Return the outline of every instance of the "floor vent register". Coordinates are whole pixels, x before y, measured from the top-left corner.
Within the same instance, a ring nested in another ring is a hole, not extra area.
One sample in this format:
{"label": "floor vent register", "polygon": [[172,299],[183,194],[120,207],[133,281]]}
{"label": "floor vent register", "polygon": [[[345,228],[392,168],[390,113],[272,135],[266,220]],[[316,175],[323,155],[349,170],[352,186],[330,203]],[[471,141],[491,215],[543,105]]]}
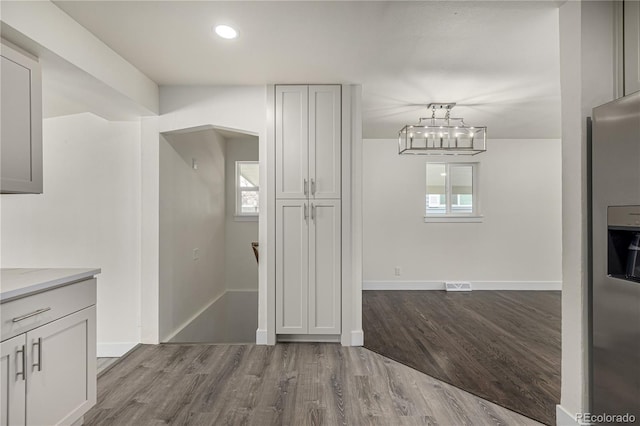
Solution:
{"label": "floor vent register", "polygon": [[447,292],[452,291],[472,291],[471,284],[470,282],[461,282],[457,281],[455,282],[445,282],[445,289]]}

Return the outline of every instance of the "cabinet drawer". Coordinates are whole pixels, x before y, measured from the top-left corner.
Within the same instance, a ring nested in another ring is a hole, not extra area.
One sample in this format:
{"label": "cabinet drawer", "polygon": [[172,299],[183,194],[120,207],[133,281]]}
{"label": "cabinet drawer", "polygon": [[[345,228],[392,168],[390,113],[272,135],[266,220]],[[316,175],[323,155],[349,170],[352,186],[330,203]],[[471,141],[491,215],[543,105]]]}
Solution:
{"label": "cabinet drawer", "polygon": [[[17,335],[28,331],[62,317],[78,311],[96,303],[96,279],[91,279],[60,287],[1,304],[1,330],[2,340],[8,339]],[[42,310],[42,312],[32,316],[28,315]],[[18,321],[13,320],[26,317]]]}

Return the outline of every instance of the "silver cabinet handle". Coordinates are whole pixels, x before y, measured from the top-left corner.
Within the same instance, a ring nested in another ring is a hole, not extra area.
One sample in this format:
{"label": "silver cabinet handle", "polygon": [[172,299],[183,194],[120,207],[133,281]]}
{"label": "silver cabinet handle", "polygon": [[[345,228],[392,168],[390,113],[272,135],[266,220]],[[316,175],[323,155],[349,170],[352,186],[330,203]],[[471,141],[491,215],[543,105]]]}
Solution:
{"label": "silver cabinet handle", "polygon": [[16,381],[19,376],[21,376],[23,381],[27,380],[26,379],[26,373],[25,375],[26,367],[26,354],[25,345],[22,345],[21,349],[20,349],[16,351],[16,356],[19,352],[21,355],[22,371],[16,371]]}
{"label": "silver cabinet handle", "polygon": [[311,205],[311,218],[315,223],[315,207],[313,203]]}
{"label": "silver cabinet handle", "polygon": [[312,195],[315,195],[316,191],[316,183],[314,179],[311,179],[311,191]]}
{"label": "silver cabinet handle", "polygon": [[304,195],[307,196],[308,194],[308,182],[306,178],[304,180]]}
{"label": "silver cabinet handle", "polygon": [[304,207],[304,220],[307,221],[308,217],[307,205],[305,202]]}
{"label": "silver cabinet handle", "polygon": [[34,368],[37,367],[37,370],[40,371],[42,370],[42,338],[38,338],[37,342],[33,342],[33,346],[38,346],[38,362],[32,365]]}
{"label": "silver cabinet handle", "polygon": [[13,318],[11,321],[15,323],[23,320],[51,310],[51,309],[52,308],[48,307],[46,308],[42,308],[28,314]]}

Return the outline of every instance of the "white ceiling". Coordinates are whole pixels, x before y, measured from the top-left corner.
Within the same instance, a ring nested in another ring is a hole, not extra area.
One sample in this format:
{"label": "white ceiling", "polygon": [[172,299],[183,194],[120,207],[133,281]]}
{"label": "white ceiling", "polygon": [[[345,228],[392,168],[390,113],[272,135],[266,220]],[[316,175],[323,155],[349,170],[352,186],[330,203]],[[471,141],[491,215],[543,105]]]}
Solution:
{"label": "white ceiling", "polygon": [[[432,102],[457,102],[453,116],[463,116],[469,125],[487,125],[489,138],[560,138],[560,108],[558,10],[556,2],[369,1],[287,1],[283,2],[155,1],[55,1],[58,6],[160,85],[220,85],[286,83],[354,83],[363,85],[363,133],[366,138],[395,138],[399,129],[425,115],[422,105]],[[212,26],[223,23],[233,25],[240,32],[239,39],[229,41],[212,36]]]}

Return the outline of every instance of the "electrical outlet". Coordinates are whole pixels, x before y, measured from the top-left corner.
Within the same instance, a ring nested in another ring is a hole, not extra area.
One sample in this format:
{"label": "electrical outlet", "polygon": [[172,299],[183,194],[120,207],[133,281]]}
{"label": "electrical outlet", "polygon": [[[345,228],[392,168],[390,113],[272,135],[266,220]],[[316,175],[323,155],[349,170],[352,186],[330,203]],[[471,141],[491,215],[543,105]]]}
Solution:
{"label": "electrical outlet", "polygon": [[395,276],[400,276],[401,274],[401,267],[397,266],[395,268]]}
{"label": "electrical outlet", "polygon": [[193,251],[193,259],[194,261],[199,260],[199,248],[194,248]]}

